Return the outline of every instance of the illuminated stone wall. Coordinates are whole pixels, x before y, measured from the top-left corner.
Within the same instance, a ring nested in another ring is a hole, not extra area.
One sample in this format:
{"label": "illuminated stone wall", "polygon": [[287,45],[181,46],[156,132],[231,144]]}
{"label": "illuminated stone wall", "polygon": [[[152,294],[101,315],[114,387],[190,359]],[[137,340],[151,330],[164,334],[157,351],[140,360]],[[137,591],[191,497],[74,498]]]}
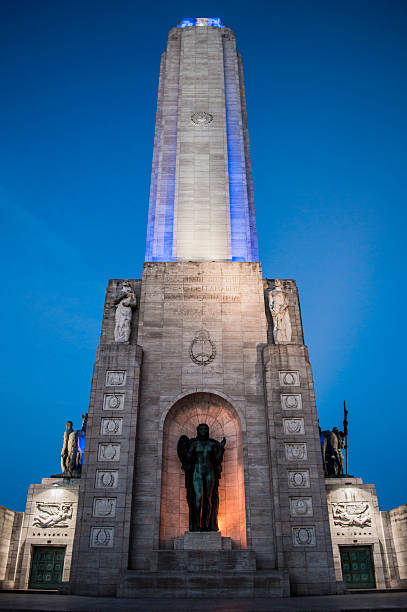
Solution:
{"label": "illuminated stone wall", "polygon": [[185,22],[183,26],[170,30],[166,52],[162,56],[158,97],[145,261],[211,260],[258,261],[257,239],[242,64],[233,32],[216,21],[211,27],[203,23],[190,25]]}

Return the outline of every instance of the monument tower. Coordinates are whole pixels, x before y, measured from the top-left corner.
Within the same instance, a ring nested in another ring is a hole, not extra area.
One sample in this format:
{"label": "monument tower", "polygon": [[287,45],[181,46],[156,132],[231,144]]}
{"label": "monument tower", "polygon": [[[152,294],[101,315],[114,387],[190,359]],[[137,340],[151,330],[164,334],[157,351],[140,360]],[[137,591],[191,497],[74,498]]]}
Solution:
{"label": "monument tower", "polygon": [[[258,253],[242,61],[236,49],[235,34],[217,18],[185,19],[169,33],[167,48],[161,59],[145,262],[141,279],[112,279],[107,287],[100,343],[94,368],[71,573],[70,590],[76,593],[127,596],[207,596],[231,593],[242,596],[328,593],[336,590],[330,533],[311,368],[303,336],[297,288],[293,280],[263,279]],[[188,490],[188,467],[203,443],[217,459],[203,468],[217,472],[210,520],[204,521],[191,506],[199,497],[195,470]]]}

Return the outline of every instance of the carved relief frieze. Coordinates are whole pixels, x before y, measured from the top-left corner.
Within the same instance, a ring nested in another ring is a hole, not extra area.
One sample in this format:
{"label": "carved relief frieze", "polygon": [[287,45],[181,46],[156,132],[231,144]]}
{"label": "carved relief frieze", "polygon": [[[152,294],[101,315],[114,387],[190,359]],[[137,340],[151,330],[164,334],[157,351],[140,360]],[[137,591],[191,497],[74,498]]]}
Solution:
{"label": "carved relief frieze", "polygon": [[292,529],[293,543],[295,547],[302,546],[316,546],[315,526],[302,526],[300,527],[293,527]]}
{"label": "carved relief frieze", "polygon": [[116,511],[117,498],[107,497],[101,498],[94,498],[93,507],[93,516],[102,518],[103,517],[115,517]]}
{"label": "carved relief frieze", "polygon": [[100,443],[98,449],[98,461],[120,461],[120,443]]}
{"label": "carved relief frieze", "polygon": [[290,497],[290,516],[313,516],[312,497]]}
{"label": "carved relief frieze", "polygon": [[105,394],[103,404],[103,410],[124,410],[124,402],[125,394],[111,393],[109,394]]}
{"label": "carved relief frieze", "polygon": [[301,394],[281,394],[281,405],[283,410],[302,410],[302,399]]}
{"label": "carved relief frieze", "polygon": [[108,371],[106,372],[106,376],[105,385],[108,386],[124,386],[126,381],[126,371],[124,370],[111,370],[113,371]]}
{"label": "carved relief frieze", "polygon": [[36,502],[35,514],[31,525],[44,528],[57,527],[66,527],[70,526],[71,521],[73,514],[73,502],[67,502],[53,503],[47,502]]}
{"label": "carved relief frieze", "polygon": [[367,502],[332,502],[332,512],[334,525],[344,527],[357,527],[361,528],[366,527],[371,527],[372,519],[370,512],[369,505]]}
{"label": "carved relief frieze", "polygon": [[306,443],[285,443],[285,451],[286,459],[290,461],[304,461],[308,459]]}
{"label": "carved relief frieze", "polygon": [[105,548],[109,548],[113,546],[114,531],[114,527],[92,527],[91,530],[90,542],[90,546],[94,548],[98,547]]}
{"label": "carved relief frieze", "polygon": [[302,435],[305,433],[304,424],[304,418],[284,418],[283,423],[284,433],[288,435]]}
{"label": "carved relief frieze", "polygon": [[280,371],[279,374],[280,385],[283,386],[299,386],[300,384],[300,378],[299,371]]}
{"label": "carved relief frieze", "polygon": [[288,470],[288,486],[291,488],[310,488],[310,476],[308,470]]}
{"label": "carved relief frieze", "polygon": [[101,418],[101,426],[100,431],[102,435],[122,435],[123,418]]}
{"label": "carved relief frieze", "polygon": [[118,485],[118,470],[97,470],[96,477],[95,488],[116,488]]}

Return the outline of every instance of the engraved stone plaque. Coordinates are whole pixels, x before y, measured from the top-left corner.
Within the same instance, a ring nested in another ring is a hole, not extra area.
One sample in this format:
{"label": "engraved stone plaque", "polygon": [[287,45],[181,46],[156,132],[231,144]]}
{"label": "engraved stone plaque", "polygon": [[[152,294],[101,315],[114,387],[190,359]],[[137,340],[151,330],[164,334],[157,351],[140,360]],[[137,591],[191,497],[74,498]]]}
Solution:
{"label": "engraved stone plaque", "polygon": [[293,543],[295,547],[302,546],[316,546],[315,527],[311,526],[305,527],[300,527],[293,527],[292,529]]}
{"label": "engraved stone plaque", "polygon": [[302,410],[302,399],[301,394],[281,394],[281,405],[283,410]]}
{"label": "engraved stone plaque", "polygon": [[307,452],[307,448],[306,443],[285,443],[285,453],[287,460],[292,461],[304,461],[308,459]]}
{"label": "engraved stone plaque", "polygon": [[101,418],[101,427],[100,431],[102,435],[121,435],[122,431],[123,418]]}
{"label": "engraved stone plaque", "polygon": [[98,449],[98,461],[120,461],[120,443],[100,443]]}
{"label": "engraved stone plaque", "polygon": [[288,470],[288,484],[289,488],[310,488],[310,476],[308,470]]}
{"label": "engraved stone plaque", "polygon": [[118,470],[97,470],[96,477],[95,488],[116,488],[118,485]]}
{"label": "engraved stone plaque", "polygon": [[105,385],[108,386],[121,386],[125,385],[126,379],[126,371],[124,370],[114,370],[112,371],[107,371],[106,374],[106,378]]}
{"label": "engraved stone plaque", "polygon": [[103,410],[123,410],[124,406],[124,394],[104,394]]}
{"label": "engraved stone plaque", "polygon": [[280,371],[279,374],[280,385],[283,386],[299,386],[300,384],[300,378],[299,371]]}
{"label": "engraved stone plaque", "polygon": [[313,516],[312,499],[311,497],[290,497],[290,512],[291,516]]}
{"label": "engraved stone plaque", "polygon": [[101,498],[94,498],[93,507],[93,517],[115,517],[116,511],[117,498],[105,497]]}
{"label": "engraved stone plaque", "polygon": [[305,433],[304,426],[304,418],[284,418],[283,423],[284,433],[288,435],[302,435]]}
{"label": "engraved stone plaque", "polygon": [[114,531],[114,527],[92,527],[91,530],[90,542],[90,546],[94,548],[99,547],[106,548],[114,546],[113,545]]}

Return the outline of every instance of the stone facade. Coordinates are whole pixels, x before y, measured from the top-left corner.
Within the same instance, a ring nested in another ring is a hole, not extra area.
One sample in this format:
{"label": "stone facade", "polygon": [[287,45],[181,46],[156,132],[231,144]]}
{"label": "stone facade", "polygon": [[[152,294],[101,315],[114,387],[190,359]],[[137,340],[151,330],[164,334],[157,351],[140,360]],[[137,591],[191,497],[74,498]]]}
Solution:
{"label": "stone facade", "polygon": [[[289,305],[293,339],[289,343],[273,344],[272,322],[268,308],[268,294],[275,281],[263,280],[260,263],[185,262],[144,264],[143,281],[130,281],[137,294],[139,306],[133,320],[130,344],[113,342],[114,312],[112,305],[121,281],[110,281],[107,291],[101,339],[93,376],[71,586],[73,592],[108,594],[146,594],[140,582],[145,573],[153,572],[156,588],[163,594],[172,591],[160,584],[160,572],[173,568],[179,578],[187,552],[176,545],[189,526],[183,473],[175,450],[180,434],[194,436],[199,421],[208,423],[212,437],[227,440],[220,489],[219,523],[222,537],[231,541],[232,554],[223,550],[216,553],[220,567],[231,554],[236,558],[231,567],[245,567],[248,572],[244,593],[256,594],[255,580],[267,574],[275,585],[275,593],[287,594],[289,580],[292,593],[335,592],[335,584],[311,370],[303,339],[297,289],[294,280],[282,281]],[[176,592],[192,595],[203,592],[186,584]],[[246,565],[248,550],[255,565]],[[113,387],[106,384],[112,377],[117,384]]]}
{"label": "stone facade", "polygon": [[343,478],[326,478],[328,509],[336,575],[338,581],[343,579],[340,550],[341,547],[351,547],[353,551],[357,551],[359,547],[370,547],[374,570],[374,581],[377,589],[406,587],[407,509],[405,505],[390,511],[380,511],[377,498],[375,486],[371,484],[364,484],[361,478],[343,477]]}

